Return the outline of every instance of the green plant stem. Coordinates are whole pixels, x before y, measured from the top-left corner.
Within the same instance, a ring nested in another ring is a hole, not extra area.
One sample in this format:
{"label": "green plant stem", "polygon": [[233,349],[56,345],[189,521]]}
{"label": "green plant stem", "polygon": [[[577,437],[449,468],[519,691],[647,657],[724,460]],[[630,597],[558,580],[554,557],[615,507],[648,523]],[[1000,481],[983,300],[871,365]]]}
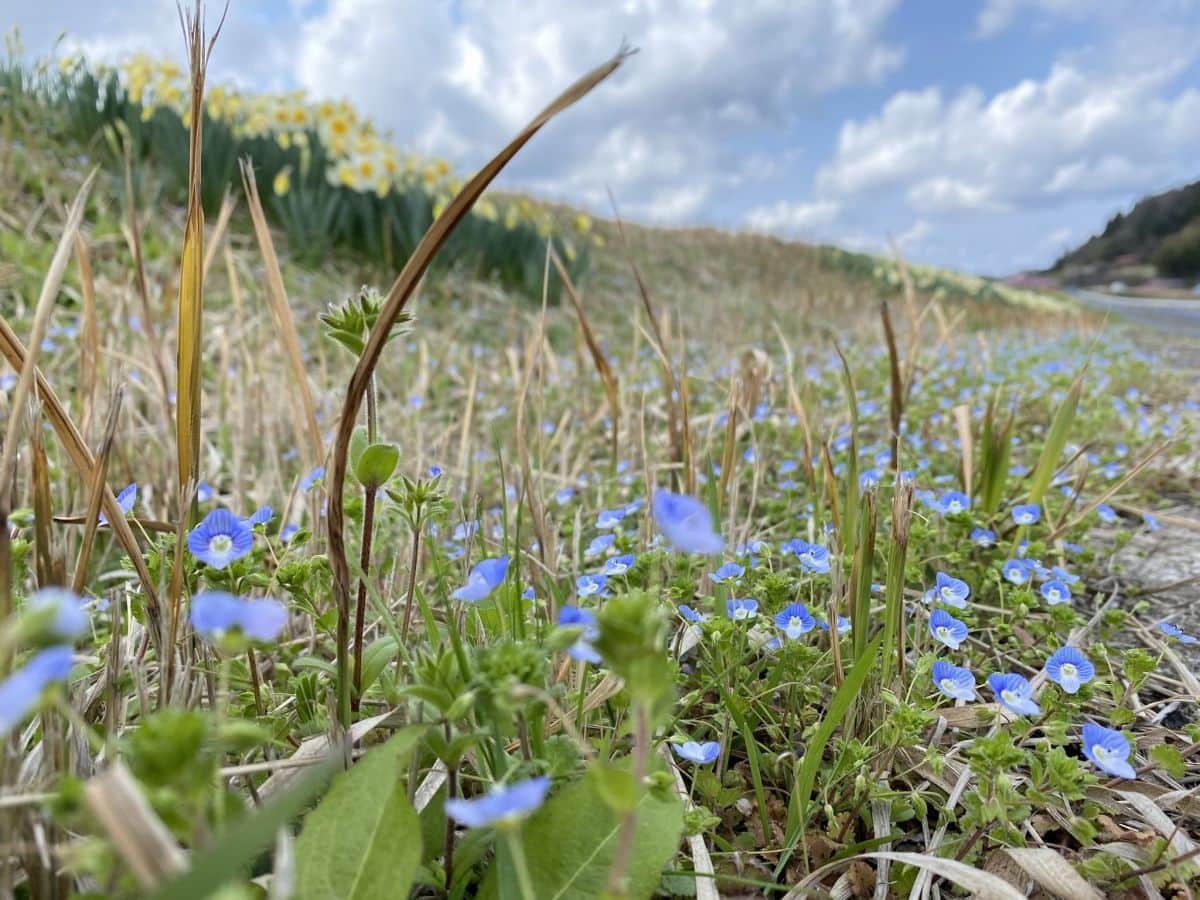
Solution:
{"label": "green plant stem", "polygon": [[377,396],[375,375],[374,377],[373,373],[368,382],[366,393],[366,409],[368,436],[368,445],[376,444],[377,438]]}
{"label": "green plant stem", "polygon": [[410,631],[413,613],[417,566],[419,561],[421,527],[421,523],[419,519],[414,522],[412,549],[410,559],[407,588],[406,593],[404,617],[401,629],[401,642],[406,644]]}
{"label": "green plant stem", "polygon": [[[636,829],[636,803],[634,808],[626,812],[622,821],[616,849],[607,884],[607,892],[614,896],[623,896],[623,886],[632,853]],[[633,778],[636,792],[640,799],[645,780],[649,747],[649,715],[646,703],[636,700],[635,717],[635,745],[633,751]]]}
{"label": "green plant stem", "polygon": [[[447,816],[446,821],[444,840],[444,857],[445,891],[450,894],[453,882],[453,861],[455,826],[451,817]],[[457,797],[458,766],[454,765],[447,765],[447,784],[446,802]],[[448,745],[452,739],[452,732],[449,722],[444,722],[444,734]]]}
{"label": "green plant stem", "polygon": [[362,683],[362,656],[366,609],[367,583],[371,556],[377,486],[368,483],[364,488],[364,508],[360,563],[361,573],[358,586],[354,642],[354,664],[352,710],[357,711],[361,703]]}
{"label": "green plant stem", "polygon": [[537,900],[533,890],[532,882],[518,829],[512,829],[506,832],[505,837],[516,875],[521,900]]}

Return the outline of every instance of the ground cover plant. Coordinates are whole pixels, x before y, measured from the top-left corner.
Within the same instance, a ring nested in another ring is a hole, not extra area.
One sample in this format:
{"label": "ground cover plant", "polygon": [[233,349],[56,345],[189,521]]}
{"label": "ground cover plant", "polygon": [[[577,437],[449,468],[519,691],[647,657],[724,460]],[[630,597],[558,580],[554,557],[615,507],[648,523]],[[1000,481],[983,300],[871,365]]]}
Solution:
{"label": "ground cover plant", "polygon": [[[1166,496],[1195,496],[1196,385],[1142,346],[1046,299],[1020,309],[989,295],[967,315],[897,261],[890,304],[861,298],[698,310],[638,267],[638,231],[607,224],[608,248],[628,276],[598,307],[552,244],[539,244],[540,282],[567,298],[559,309],[498,292],[453,266],[421,281],[434,250],[520,143],[622,63],[620,55],[570,89],[446,207],[390,289],[362,287],[354,262],[311,268],[286,229],[272,231],[251,168],[234,179],[248,214],[223,213],[205,226],[202,182],[190,178],[181,206],[157,203],[172,170],[133,153],[99,170],[56,147],[12,117],[5,124],[3,323],[0,584],[0,880],[18,896],[589,897],[1189,896],[1196,885],[1196,638],[1152,605],[1164,579],[1136,585],[1113,564],[1117,550],[1163,523]],[[201,84],[206,46],[193,19],[190,76]],[[193,131],[188,172],[200,173],[206,148]]]}

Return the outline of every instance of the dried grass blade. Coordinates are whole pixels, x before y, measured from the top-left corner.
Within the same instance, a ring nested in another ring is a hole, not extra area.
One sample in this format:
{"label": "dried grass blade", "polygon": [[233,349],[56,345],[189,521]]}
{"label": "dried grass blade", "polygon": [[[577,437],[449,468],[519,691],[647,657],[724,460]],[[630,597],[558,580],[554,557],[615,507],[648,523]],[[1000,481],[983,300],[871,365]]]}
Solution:
{"label": "dried grass blade", "polygon": [[316,407],[300,346],[299,338],[288,301],[280,267],[261,202],[250,160],[242,159],[240,163],[244,189],[262,259],[266,270],[268,300],[300,398],[300,410],[293,409],[294,426],[298,437],[306,436],[309,449],[309,466],[317,466],[323,461],[324,453],[320,430],[316,417]]}
{"label": "dried grass blade", "polygon": [[208,238],[205,250],[202,268],[202,277],[207,278],[208,272],[217,253],[220,248],[231,217],[236,207],[236,197],[227,189],[223,196],[217,219]]}
{"label": "dried grass blade", "polygon": [[[347,388],[330,466],[328,500],[329,556],[333,577],[334,593],[340,619],[347,620],[350,602],[350,578],[344,534],[344,485],[347,471],[349,442],[363,398],[393,326],[437,252],[486,188],[513,157],[548,121],[583,97],[618,68],[630,52],[624,46],[613,58],[580,78],[540,113],[466,184],[431,225],[391,287]],[[348,710],[338,709],[344,725],[348,724]],[[339,656],[344,668],[345,648],[339,646]],[[347,671],[341,671],[342,683],[346,683]]]}
{"label": "dried grass blade", "polygon": [[93,273],[87,243],[77,232],[74,242],[74,254],[80,277],[82,305],[79,364],[80,368],[79,387],[82,409],[81,429],[84,434],[89,433],[94,406],[98,377],[100,342]]}
{"label": "dried grass blade", "polygon": [[143,796],[137,783],[123,763],[117,759],[106,770],[88,781],[84,789],[84,795],[88,806],[104,828],[118,854],[128,866],[142,889],[148,891],[187,868],[185,854],[172,838],[169,831]]}
{"label": "dried grass blade", "polygon": [[99,525],[99,514],[106,482],[108,463],[124,396],[123,389],[118,388],[113,395],[103,438],[96,456],[96,461],[89,489],[89,500],[84,519],[84,532],[73,575],[72,589],[78,595],[82,594],[91,552]]}
{"label": "dried grass blade", "polygon": [[1032,879],[1045,891],[1064,900],[1103,900],[1103,896],[1085,880],[1072,865],[1057,852],[1049,848],[1007,848],[1003,851]]}
{"label": "dried grass blade", "polygon": [[38,427],[38,417],[34,404],[30,405],[29,416],[30,458],[31,464],[35,545],[35,569],[39,587],[62,584],[64,580],[63,562],[55,558],[53,543],[52,520],[52,505],[48,461],[42,429]]}

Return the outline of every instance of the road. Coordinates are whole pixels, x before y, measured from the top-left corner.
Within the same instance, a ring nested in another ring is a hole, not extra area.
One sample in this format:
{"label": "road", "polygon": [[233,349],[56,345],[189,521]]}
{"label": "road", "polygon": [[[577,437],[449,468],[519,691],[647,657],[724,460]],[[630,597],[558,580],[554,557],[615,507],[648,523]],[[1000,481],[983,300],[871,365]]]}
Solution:
{"label": "road", "polygon": [[1091,307],[1109,311],[1131,324],[1145,326],[1184,340],[1200,340],[1200,300],[1165,298],[1122,297],[1088,290],[1076,289],[1069,292],[1074,298]]}

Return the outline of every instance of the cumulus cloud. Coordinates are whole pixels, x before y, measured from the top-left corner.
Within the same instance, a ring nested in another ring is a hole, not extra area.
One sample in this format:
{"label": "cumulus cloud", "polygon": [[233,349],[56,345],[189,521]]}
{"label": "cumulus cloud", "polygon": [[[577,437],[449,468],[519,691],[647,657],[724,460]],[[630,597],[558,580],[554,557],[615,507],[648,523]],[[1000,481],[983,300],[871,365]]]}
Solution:
{"label": "cumulus cloud", "polygon": [[790,203],[786,201],[773,203],[752,208],[745,216],[745,224],[750,228],[766,231],[780,231],[804,234],[833,221],[840,211],[840,204],[834,201],[820,201],[809,203]]}

